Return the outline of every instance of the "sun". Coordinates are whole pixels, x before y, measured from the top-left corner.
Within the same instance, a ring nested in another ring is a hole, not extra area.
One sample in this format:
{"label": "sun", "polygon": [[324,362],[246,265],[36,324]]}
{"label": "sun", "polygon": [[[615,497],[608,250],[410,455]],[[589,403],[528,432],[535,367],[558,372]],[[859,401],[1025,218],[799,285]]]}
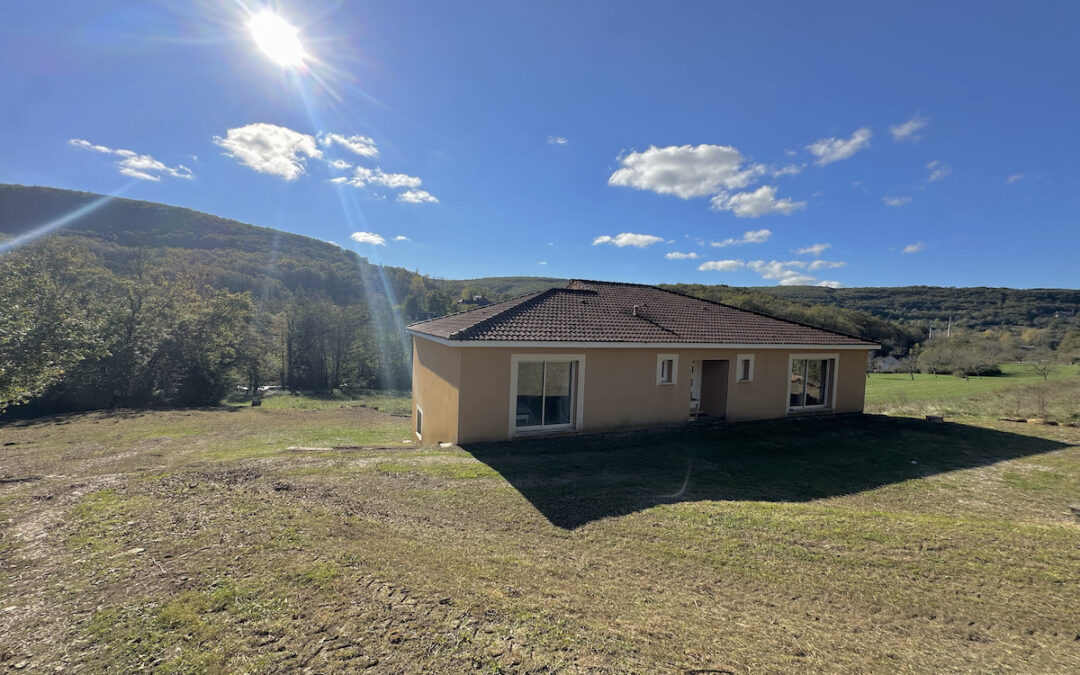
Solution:
{"label": "sun", "polygon": [[302,65],[305,55],[299,38],[297,29],[275,13],[265,10],[252,17],[248,25],[249,29],[254,40],[263,53],[280,66],[287,67],[294,67]]}

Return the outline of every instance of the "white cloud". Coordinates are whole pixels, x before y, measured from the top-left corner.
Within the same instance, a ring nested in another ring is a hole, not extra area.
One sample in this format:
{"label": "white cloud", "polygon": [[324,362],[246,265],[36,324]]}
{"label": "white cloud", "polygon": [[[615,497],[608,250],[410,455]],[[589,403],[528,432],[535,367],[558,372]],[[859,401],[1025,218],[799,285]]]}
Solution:
{"label": "white cloud", "polygon": [[385,246],[386,243],[384,238],[379,234],[368,232],[359,231],[351,234],[350,236],[352,240],[361,243],[376,246]]}
{"label": "white cloud", "polygon": [[793,252],[799,255],[808,255],[819,256],[832,245],[828,243],[818,243],[803,248],[797,249]]}
{"label": "white cloud", "polygon": [[734,271],[746,266],[742,260],[730,260],[708,261],[698,266],[698,271]]}
{"label": "white cloud", "polygon": [[758,273],[763,279],[780,280],[800,275],[797,270],[806,268],[808,264],[804,261],[777,261],[775,260],[768,262],[761,260],[755,260],[747,263],[747,267]]}
{"label": "white cloud", "polygon": [[843,288],[844,284],[837,281],[832,281],[824,280],[817,283],[816,286],[822,287],[835,288]]}
{"label": "white cloud", "polygon": [[172,167],[168,166],[149,155],[143,155],[127,149],[115,149],[100,145],[93,144],[83,139],[70,139],[69,144],[75,147],[104,154],[110,154],[121,158],[116,164],[120,174],[137,179],[160,182],[162,175],[185,179],[191,179],[194,175],[191,170],[183,165]]}
{"label": "white cloud", "polygon": [[347,183],[349,179],[343,176],[333,178],[329,179],[328,178],[328,182],[335,184],[340,185]]}
{"label": "white cloud", "polygon": [[564,145],[568,144],[568,140],[566,137],[554,136],[548,136],[547,141],[548,144],[560,145]]}
{"label": "white cloud", "polygon": [[929,119],[916,114],[913,118],[905,122],[890,126],[889,129],[893,137],[894,141],[918,141],[921,137],[917,133],[928,125]]}
{"label": "white cloud", "polygon": [[549,264],[545,261],[540,261],[536,264],[541,265],[546,265]]}
{"label": "white cloud", "polygon": [[903,254],[907,254],[916,253],[921,251],[925,249],[925,244],[921,241],[916,243],[905,246],[902,251]]}
{"label": "white cloud", "polygon": [[821,166],[840,160],[848,158],[868,146],[872,133],[868,127],[864,127],[855,131],[850,138],[845,139],[832,137],[818,140],[805,147],[818,158],[816,163]]}
{"label": "white cloud", "polygon": [[334,133],[324,133],[319,135],[319,143],[323,146],[328,148],[335,144],[339,145],[358,155],[366,157],[375,157],[379,154],[375,143],[372,138],[360,135],[346,136]]}
{"label": "white cloud", "polygon": [[843,266],[847,263],[827,261],[816,261],[810,262],[794,260],[788,261],[773,261],[755,260],[746,263],[746,267],[758,273],[763,279],[775,281],[782,286],[807,285],[815,284],[820,285],[833,285],[840,286],[839,281],[819,282],[817,278],[807,273],[809,271],[816,271],[820,269],[831,269]]}
{"label": "white cloud", "polygon": [[930,172],[927,178],[927,182],[934,182],[943,179],[951,173],[951,168],[937,160],[929,162],[926,166],[927,170]]}
{"label": "white cloud", "polygon": [[214,143],[224,148],[227,154],[258,172],[280,176],[289,182],[306,173],[306,158],[322,158],[323,154],[318,148],[314,137],[283,127],[266,123],[256,123],[228,130],[225,138],[214,136]]}
{"label": "white cloud", "polygon": [[372,169],[365,167],[356,167],[353,178],[349,183],[357,187],[363,187],[368,184],[379,185],[394,189],[407,188],[418,188],[422,183],[420,178],[400,173],[385,173],[380,168]]}
{"label": "white cloud", "polygon": [[1018,182],[1024,178],[1024,174],[1017,173],[1009,176],[1006,180],[1007,184],[1012,184]]}
{"label": "white cloud", "polygon": [[760,229],[762,230],[746,231],[741,238],[729,238],[719,242],[710,242],[711,246],[718,247],[736,246],[748,244],[757,244],[766,242],[771,236],[771,231],[767,229]]}
{"label": "white cloud", "polygon": [[338,159],[333,159],[328,161],[328,165],[332,168],[338,170],[343,170],[351,168],[352,165],[344,160]]}
{"label": "white cloud", "polygon": [[907,205],[912,201],[912,198],[907,196],[903,196],[901,197],[884,197],[883,201],[887,206],[896,207]]}
{"label": "white cloud", "polygon": [[397,201],[409,203],[438,203],[438,199],[430,193],[425,190],[415,189],[410,189],[398,194]]}
{"label": "white cloud", "polygon": [[403,235],[399,235],[394,237],[394,241],[403,242],[409,242],[412,240],[411,239]]}
{"label": "white cloud", "polygon": [[97,145],[91,143],[83,139],[73,139],[68,140],[70,145],[93,151],[107,154],[111,154],[113,150],[105,146]]}
{"label": "white cloud", "polygon": [[714,210],[730,210],[738,217],[756,217],[773,213],[781,213],[789,216],[793,211],[805,208],[806,202],[793,202],[790,198],[775,199],[776,188],[772,186],[762,186],[752,192],[744,192],[733,194],[722,192],[711,199],[710,204]]}
{"label": "white cloud", "polygon": [[778,285],[783,286],[794,286],[813,285],[817,280],[815,277],[803,274],[794,274],[794,275],[786,277],[778,281]]}
{"label": "white cloud", "polygon": [[774,168],[770,170],[770,174],[775,177],[778,177],[788,175],[798,175],[806,166],[806,164],[789,164],[779,168]]}
{"label": "white cloud", "polygon": [[645,234],[628,233],[624,232],[613,237],[606,235],[596,237],[593,241],[591,245],[612,244],[618,247],[632,246],[642,248],[665,241],[661,237]]}
{"label": "white cloud", "polygon": [[745,188],[768,170],[761,164],[744,165],[744,159],[740,152],[731,146],[701,144],[696,146],[691,145],[659,147],[651,146],[645,151],[630,153],[617,158],[622,166],[609,177],[608,185],[629,187],[664,194],[672,194],[685,199],[713,195],[724,190],[735,190]]}
{"label": "white cloud", "polygon": [[671,260],[692,259],[696,259],[700,256],[695,252],[685,253],[676,251],[665,254],[665,258]]}
{"label": "white cloud", "polygon": [[[386,173],[380,168],[371,169],[366,167],[356,167],[352,178],[347,181],[348,184],[358,188],[374,185],[394,189],[404,189],[397,196],[396,201],[415,204],[424,203],[438,203],[439,201],[436,197],[426,190],[418,189],[422,182],[421,178],[401,173]],[[335,178],[333,182],[340,182]]]}

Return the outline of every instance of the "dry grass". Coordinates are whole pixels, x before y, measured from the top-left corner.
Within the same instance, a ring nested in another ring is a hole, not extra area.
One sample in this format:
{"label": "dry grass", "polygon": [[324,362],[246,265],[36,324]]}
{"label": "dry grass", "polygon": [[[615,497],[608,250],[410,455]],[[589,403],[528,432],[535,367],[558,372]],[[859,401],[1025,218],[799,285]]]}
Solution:
{"label": "dry grass", "polygon": [[711,672],[993,671],[1074,672],[1080,667],[1078,523],[1066,508],[1080,493],[1080,430],[992,422],[934,425],[896,417],[794,422],[442,449],[405,446],[408,421],[365,408],[247,409],[88,415],[0,427],[0,491],[0,664],[41,671],[128,672],[144,667],[160,672]]}

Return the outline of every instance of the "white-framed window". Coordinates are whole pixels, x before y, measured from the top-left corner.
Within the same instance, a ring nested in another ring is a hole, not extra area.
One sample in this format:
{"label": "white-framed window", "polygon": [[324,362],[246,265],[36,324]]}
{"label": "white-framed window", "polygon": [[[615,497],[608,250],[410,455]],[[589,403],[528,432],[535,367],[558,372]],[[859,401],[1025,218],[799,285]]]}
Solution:
{"label": "white-framed window", "polygon": [[510,434],[563,430],[580,428],[583,413],[584,355],[524,355],[511,355]]}
{"label": "white-framed window", "polygon": [[656,371],[657,381],[657,385],[669,385],[677,383],[678,358],[678,354],[657,354],[657,361]]}
{"label": "white-framed window", "polygon": [[831,409],[835,407],[836,389],[837,354],[792,354],[789,358],[788,381],[788,412],[799,412]]}
{"label": "white-framed window", "polygon": [[416,418],[416,427],[415,432],[418,439],[422,440],[422,432],[423,412],[421,408],[417,405]]}
{"label": "white-framed window", "polygon": [[737,356],[736,382],[752,382],[754,378],[754,363],[755,359],[753,354],[741,354]]}

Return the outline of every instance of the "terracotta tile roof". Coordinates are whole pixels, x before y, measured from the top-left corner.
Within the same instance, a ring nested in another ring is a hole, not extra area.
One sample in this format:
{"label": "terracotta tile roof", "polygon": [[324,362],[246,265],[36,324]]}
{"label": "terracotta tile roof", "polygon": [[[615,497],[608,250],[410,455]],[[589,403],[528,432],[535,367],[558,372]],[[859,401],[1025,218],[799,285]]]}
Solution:
{"label": "terracotta tile roof", "polygon": [[595,281],[573,280],[563,288],[554,288],[466,311],[409,325],[410,332],[455,341],[619,342],[641,343],[764,344],[876,346],[866,340],[709,301],[646,285]]}

